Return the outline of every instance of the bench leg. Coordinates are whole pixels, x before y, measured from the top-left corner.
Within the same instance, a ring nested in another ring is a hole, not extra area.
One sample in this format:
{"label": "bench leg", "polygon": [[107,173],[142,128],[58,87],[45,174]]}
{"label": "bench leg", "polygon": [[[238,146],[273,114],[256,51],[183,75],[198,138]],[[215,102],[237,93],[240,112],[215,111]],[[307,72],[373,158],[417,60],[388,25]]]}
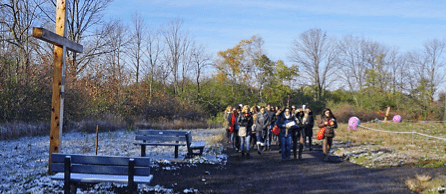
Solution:
{"label": "bench leg", "polygon": [[70,183],[71,175],[70,177],[71,169],[71,158],[72,157],[68,156],[64,159],[64,194],[70,194]]}
{"label": "bench leg", "polygon": [[128,192],[129,194],[133,194],[134,192],[134,166],[135,164],[134,159],[129,159],[128,174]]}
{"label": "bench leg", "polygon": [[175,146],[175,158],[178,158],[179,146]]}
{"label": "bench leg", "polygon": [[141,145],[141,157],[147,156],[146,155],[146,145]]}

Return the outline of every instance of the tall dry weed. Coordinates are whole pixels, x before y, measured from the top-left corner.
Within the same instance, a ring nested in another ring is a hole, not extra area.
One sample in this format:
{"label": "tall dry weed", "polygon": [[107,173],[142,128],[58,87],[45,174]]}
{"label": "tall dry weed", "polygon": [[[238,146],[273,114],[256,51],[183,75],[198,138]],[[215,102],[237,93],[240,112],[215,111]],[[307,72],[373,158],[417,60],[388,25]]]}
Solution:
{"label": "tall dry weed", "polygon": [[38,136],[49,135],[50,123],[48,122],[37,122],[29,123],[21,121],[16,121],[11,123],[9,122],[4,123],[0,125],[0,140],[5,140],[16,139],[21,137],[30,136]]}

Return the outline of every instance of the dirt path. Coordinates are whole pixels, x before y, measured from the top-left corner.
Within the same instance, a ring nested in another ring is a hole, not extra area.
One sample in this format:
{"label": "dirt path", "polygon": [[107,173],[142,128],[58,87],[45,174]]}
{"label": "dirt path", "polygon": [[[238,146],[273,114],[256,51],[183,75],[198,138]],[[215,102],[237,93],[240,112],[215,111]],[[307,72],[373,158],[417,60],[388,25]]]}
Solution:
{"label": "dirt path", "polygon": [[177,170],[171,171],[161,170],[154,172],[154,179],[153,184],[162,185],[166,187],[174,188],[174,192],[182,193],[186,189],[197,189],[201,193],[314,193],[412,193],[403,182],[409,177],[413,177],[417,174],[428,174],[434,177],[441,175],[446,175],[445,167],[439,168],[421,169],[419,168],[407,167],[380,169],[368,169],[358,165],[347,162],[337,157],[331,157],[331,162],[323,162],[321,148],[317,147],[312,151],[304,151],[302,160],[281,161],[281,156],[279,152],[278,146],[273,146],[273,150],[262,155],[258,155],[254,150],[251,150],[251,158],[241,157],[241,154],[229,149],[225,152],[228,154],[228,161],[226,165],[211,165],[201,164],[191,167],[182,167]]}

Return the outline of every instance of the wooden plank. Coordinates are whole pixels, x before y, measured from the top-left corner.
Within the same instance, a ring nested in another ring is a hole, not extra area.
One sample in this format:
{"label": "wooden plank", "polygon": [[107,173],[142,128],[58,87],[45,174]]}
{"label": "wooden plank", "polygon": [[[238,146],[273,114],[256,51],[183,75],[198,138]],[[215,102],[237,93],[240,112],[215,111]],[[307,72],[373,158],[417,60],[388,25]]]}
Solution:
{"label": "wooden plank", "polygon": [[73,41],[66,38],[55,33],[40,27],[33,27],[33,31],[32,36],[39,39],[53,44],[62,47],[62,46],[66,46],[68,50],[75,52],[82,53],[83,51],[83,46]]}
{"label": "wooden plank", "polygon": [[163,135],[170,136],[174,135],[179,136],[183,136],[189,131],[183,131],[165,130],[140,130],[134,133],[137,135]]}
{"label": "wooden plank", "polygon": [[[71,180],[75,182],[95,183],[106,182],[128,183],[128,176],[113,175],[93,174],[86,174],[72,173],[71,176]],[[147,184],[150,183],[153,178],[153,174],[148,176],[134,176],[134,183],[139,183],[137,184],[143,183]],[[51,177],[52,180],[63,180],[64,178],[64,174],[62,173],[58,173]]]}
{"label": "wooden plank", "polygon": [[136,142],[132,144],[137,145],[142,145],[157,146],[186,146],[186,144],[172,143],[146,143],[142,142],[140,143]]}
{"label": "wooden plank", "polygon": [[141,166],[150,167],[151,165],[151,159],[149,158],[136,157],[127,157],[105,156],[93,156],[69,154],[63,154],[55,153],[53,154],[52,155],[52,162],[55,163],[63,163],[65,157],[67,156],[71,156],[71,162],[74,164],[82,164],[103,165],[119,165],[124,166],[128,165],[129,158],[133,158],[135,161],[135,166]]}
{"label": "wooden plank", "polygon": [[137,136],[136,135],[135,140],[144,140],[152,142],[160,142],[177,141],[186,141],[186,137],[184,136]]}
{"label": "wooden plank", "polygon": [[205,142],[192,142],[190,145],[191,148],[194,148],[205,147]]}
{"label": "wooden plank", "polygon": [[[90,165],[80,165],[72,164],[71,168],[71,172],[73,173],[94,174],[98,174],[117,175],[128,175],[128,166],[112,166]],[[133,174],[140,176],[146,176],[150,175],[150,167],[135,167],[135,173]],[[64,172],[64,164],[62,163],[53,163],[51,164],[51,168],[53,172]]]}

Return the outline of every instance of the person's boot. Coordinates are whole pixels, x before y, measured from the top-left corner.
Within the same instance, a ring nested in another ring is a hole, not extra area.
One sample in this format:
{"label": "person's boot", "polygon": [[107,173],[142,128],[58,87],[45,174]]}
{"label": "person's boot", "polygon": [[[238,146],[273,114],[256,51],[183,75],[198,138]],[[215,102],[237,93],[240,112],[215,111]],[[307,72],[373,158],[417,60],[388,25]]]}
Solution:
{"label": "person's boot", "polygon": [[243,158],[245,156],[245,152],[243,151],[241,153]]}
{"label": "person's boot", "polygon": [[329,155],[325,154],[324,155],[323,161],[328,161],[328,156]]}
{"label": "person's boot", "polygon": [[247,158],[250,158],[250,154],[248,150],[246,153]]}
{"label": "person's boot", "polygon": [[293,146],[293,151],[294,159],[297,159],[297,148],[296,147],[298,146]]}
{"label": "person's boot", "polygon": [[262,155],[261,147],[259,142],[257,142],[257,151],[259,155]]}

